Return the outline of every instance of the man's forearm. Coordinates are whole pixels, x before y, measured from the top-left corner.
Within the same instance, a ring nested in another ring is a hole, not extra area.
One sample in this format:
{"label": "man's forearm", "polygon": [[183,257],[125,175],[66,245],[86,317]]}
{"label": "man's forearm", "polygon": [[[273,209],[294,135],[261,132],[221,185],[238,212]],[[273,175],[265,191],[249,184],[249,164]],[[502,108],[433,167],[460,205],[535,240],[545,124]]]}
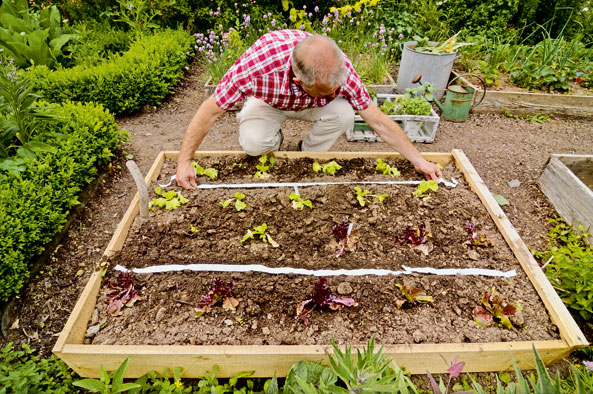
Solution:
{"label": "man's forearm", "polygon": [[373,128],[383,140],[394,148],[408,160],[416,166],[423,158],[421,154],[418,150],[412,143],[398,124],[385,116],[387,120],[380,118],[377,123]]}
{"label": "man's forearm", "polygon": [[216,106],[212,97],[209,97],[200,107],[192,119],[185,133],[178,158],[178,163],[190,162],[193,158],[194,153],[200,145],[217,118],[224,112]]}

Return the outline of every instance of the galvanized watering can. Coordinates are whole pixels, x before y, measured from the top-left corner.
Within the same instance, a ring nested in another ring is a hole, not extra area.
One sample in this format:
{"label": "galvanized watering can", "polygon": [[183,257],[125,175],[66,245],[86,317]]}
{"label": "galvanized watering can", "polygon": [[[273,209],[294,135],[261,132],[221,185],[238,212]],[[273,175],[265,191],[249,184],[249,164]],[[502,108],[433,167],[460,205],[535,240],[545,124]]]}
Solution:
{"label": "galvanized watering can", "polygon": [[[442,112],[441,116],[447,120],[457,122],[462,122],[466,120],[469,114],[470,110],[478,106],[484,99],[486,91],[486,86],[485,82],[479,75],[471,74],[462,74],[452,79],[447,86],[445,99],[443,105],[435,97],[434,102],[439,107]],[[482,95],[478,102],[475,101],[475,88],[470,86],[453,84],[456,80],[466,76],[476,78],[481,82],[482,88]],[[412,81],[414,83],[420,83],[422,75],[418,74]]]}

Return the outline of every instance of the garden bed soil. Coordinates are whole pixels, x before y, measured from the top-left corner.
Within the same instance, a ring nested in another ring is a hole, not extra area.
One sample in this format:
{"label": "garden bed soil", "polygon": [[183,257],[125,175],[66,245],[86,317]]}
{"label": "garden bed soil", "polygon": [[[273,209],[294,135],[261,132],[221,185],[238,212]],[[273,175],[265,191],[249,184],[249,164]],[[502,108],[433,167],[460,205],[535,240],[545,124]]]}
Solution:
{"label": "garden bed soil", "polygon": [[[133,275],[144,298],[118,316],[110,316],[106,309],[107,285],[103,287],[89,326],[94,327],[86,342],[94,344],[190,345],[326,345],[333,335],[338,343],[364,343],[374,334],[380,343],[396,344],[528,341],[559,339],[558,329],[551,321],[540,298],[476,194],[471,191],[462,174],[451,164],[444,169],[445,178],[456,178],[460,184],[453,189],[442,186],[428,201],[412,197],[413,185],[362,185],[373,194],[388,194],[382,205],[372,197],[364,208],[359,206],[352,185],[300,187],[302,197],[313,201],[314,209],[294,210],[288,197],[291,188],[245,189],[205,189],[181,192],[190,202],[174,211],[157,210],[151,213],[148,221],[142,224],[136,220],[121,251],[110,258],[110,266],[120,265],[131,268],[173,264],[263,264],[269,267],[289,267],[311,269],[338,269],[377,268],[401,270],[403,266],[443,268],[481,268],[505,271],[515,269],[519,275],[509,278],[494,278],[463,276],[446,277],[418,274],[398,276],[331,277],[328,281],[333,292],[356,300],[359,305],[333,312],[311,312],[308,326],[295,317],[297,307],[313,290],[314,277],[255,273],[200,273],[192,272],[141,274]],[[384,181],[394,179],[375,172],[375,159],[337,160],[344,167],[336,177],[312,173],[312,159],[278,159],[268,182]],[[494,287],[510,301],[523,307],[513,320],[515,325],[511,331],[500,327],[481,328],[473,320],[472,311],[479,303],[484,290]],[[216,167],[219,171],[219,180],[207,183],[252,183],[257,159],[238,157],[198,159],[202,167]],[[216,306],[211,313],[196,318],[197,300],[207,293],[215,277],[235,282],[234,293],[241,303],[233,313]],[[338,258],[335,253],[337,245],[330,228],[343,220],[353,222],[360,239],[356,250]],[[417,226],[422,222],[432,234],[429,256],[396,241],[407,225]],[[420,288],[434,298],[434,302],[397,310],[395,299],[401,296],[396,284]],[[268,232],[280,246],[276,248],[255,240],[241,246],[240,240],[245,232],[263,223],[267,224]],[[477,224],[479,232],[495,243],[496,247],[468,247],[466,225],[468,221]],[[231,206],[223,210],[219,202],[232,197],[236,190],[245,194],[246,211],[238,212]],[[409,163],[401,160],[386,160],[403,172],[399,180],[420,179]],[[165,162],[158,183],[166,183],[175,170],[175,163]],[[105,279],[114,280],[115,272],[111,270]]]}

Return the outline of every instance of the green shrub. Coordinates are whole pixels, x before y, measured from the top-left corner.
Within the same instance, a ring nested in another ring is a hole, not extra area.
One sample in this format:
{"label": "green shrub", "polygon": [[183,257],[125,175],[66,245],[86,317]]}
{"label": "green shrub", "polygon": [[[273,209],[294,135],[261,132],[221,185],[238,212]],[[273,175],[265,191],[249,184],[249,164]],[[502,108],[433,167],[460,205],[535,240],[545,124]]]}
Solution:
{"label": "green shrub", "polygon": [[442,3],[442,9],[448,17],[448,24],[452,31],[456,32],[463,29],[465,33],[476,34],[489,35],[493,32],[502,32],[507,30],[511,21],[517,13],[519,4],[519,0],[500,0],[484,2],[484,1],[451,0]]}
{"label": "green shrub", "polygon": [[25,160],[23,171],[15,172],[0,171],[0,301],[4,301],[19,290],[28,276],[32,260],[39,255],[63,226],[70,209],[78,203],[77,197],[81,190],[96,177],[98,166],[106,165],[126,134],[118,129],[113,117],[101,105],[66,103],[54,109],[54,114],[62,120],[47,124],[47,129],[42,133],[41,142],[57,147],[54,153],[37,154],[37,160]]}
{"label": "green shrub", "polygon": [[67,101],[86,102],[98,102],[115,114],[131,113],[138,110],[145,104],[156,105],[160,103],[182,77],[187,63],[187,52],[191,45],[192,37],[185,32],[176,30],[166,30],[136,40],[127,52],[120,56],[114,56],[113,61],[96,66],[78,66],[53,72],[46,67],[34,67],[21,75],[34,86],[35,91],[49,101],[58,103]]}
{"label": "green shrub", "polygon": [[75,374],[68,368],[66,364],[52,355],[49,359],[45,359],[36,354],[28,345],[22,344],[22,350],[14,350],[12,343],[10,343],[0,351],[0,393],[69,393],[76,392],[76,388],[72,385]]}

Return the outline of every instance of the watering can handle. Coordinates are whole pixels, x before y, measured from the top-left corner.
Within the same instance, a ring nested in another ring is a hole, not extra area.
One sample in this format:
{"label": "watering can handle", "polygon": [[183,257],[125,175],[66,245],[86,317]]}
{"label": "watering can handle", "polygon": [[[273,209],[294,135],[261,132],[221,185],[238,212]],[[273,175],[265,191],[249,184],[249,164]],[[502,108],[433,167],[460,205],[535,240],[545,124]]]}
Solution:
{"label": "watering can handle", "polygon": [[460,74],[451,80],[447,86],[447,87],[452,84],[455,80],[459,79],[465,76],[469,76],[473,77],[477,79],[481,82],[482,88],[482,95],[480,99],[477,103],[475,103],[475,99],[474,97],[474,102],[470,110],[480,105],[485,97],[486,91],[486,84],[484,80],[481,76],[474,74]]}

